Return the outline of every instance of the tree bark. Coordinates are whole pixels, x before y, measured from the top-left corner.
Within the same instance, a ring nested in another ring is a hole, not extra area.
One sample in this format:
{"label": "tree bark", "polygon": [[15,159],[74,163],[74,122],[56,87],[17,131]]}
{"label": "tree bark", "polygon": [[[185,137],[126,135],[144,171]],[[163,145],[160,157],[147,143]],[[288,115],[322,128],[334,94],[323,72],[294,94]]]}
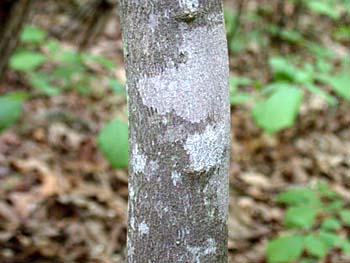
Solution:
{"label": "tree bark", "polygon": [[129,213],[127,245],[128,263],[170,263],[174,262],[203,263],[216,263],[227,262],[228,173],[230,140],[230,114],[228,80],[229,74],[227,45],[221,0],[165,0],[161,1],[121,0],[119,9],[123,31],[124,52],[126,65],[129,106],[129,135],[130,151],[129,182]]}
{"label": "tree bark", "polygon": [[22,27],[28,16],[32,2],[32,0],[5,0],[0,2],[0,40],[0,81],[6,68],[9,59],[11,55],[15,49],[19,38]]}

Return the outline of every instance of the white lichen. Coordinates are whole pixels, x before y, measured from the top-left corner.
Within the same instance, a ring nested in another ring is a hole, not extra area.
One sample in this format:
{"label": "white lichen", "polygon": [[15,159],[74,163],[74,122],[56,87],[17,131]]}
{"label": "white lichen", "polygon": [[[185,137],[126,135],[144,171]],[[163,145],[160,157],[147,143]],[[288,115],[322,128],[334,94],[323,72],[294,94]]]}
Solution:
{"label": "white lichen", "polygon": [[180,3],[180,5],[184,8],[188,9],[192,11],[196,11],[194,10],[198,9],[199,5],[199,1],[197,0],[181,0]]}
{"label": "white lichen", "polygon": [[144,170],[145,178],[149,181],[154,180],[154,177],[158,175],[159,164],[157,160],[149,160]]}
{"label": "white lichen", "polygon": [[135,196],[135,192],[133,187],[132,187],[130,183],[128,187],[129,196],[129,200],[133,200]]}
{"label": "white lichen", "polygon": [[135,173],[143,173],[146,166],[147,160],[146,156],[143,154],[142,153],[139,148],[137,143],[135,143],[133,148],[132,151],[132,167]]}
{"label": "white lichen", "polygon": [[130,218],[130,226],[132,230],[135,230],[135,219],[132,215]]}
{"label": "white lichen", "polygon": [[149,227],[144,221],[140,223],[138,227],[138,230],[141,235],[144,235],[149,233]]}
{"label": "white lichen", "polygon": [[187,246],[187,250],[191,253],[193,262],[198,263],[200,263],[202,258],[208,255],[213,254],[217,251],[217,246],[216,242],[213,238],[209,238],[203,246]]}
{"label": "white lichen", "polygon": [[180,173],[176,171],[172,171],[171,176],[173,185],[176,186],[180,183],[182,179],[181,176],[182,176],[181,173]]}
{"label": "white lichen", "polygon": [[[136,84],[144,105],[156,109],[158,114],[163,115],[172,112],[178,116],[192,123],[198,123],[210,116],[222,113],[223,106],[228,109],[229,105],[228,98],[228,76],[227,49],[224,28],[220,26],[210,28],[198,27],[192,30],[187,30],[185,27],[182,34],[183,40],[183,44],[179,48],[179,59],[182,55],[182,62],[178,62],[168,61],[168,67],[158,75],[150,77],[149,76],[139,79]],[[192,0],[187,2],[195,5],[199,1]]]}
{"label": "white lichen", "polygon": [[227,133],[228,128],[223,124],[219,124],[215,126],[208,125],[203,133],[196,133],[188,137],[184,145],[184,148],[189,156],[190,160],[190,168],[194,171],[200,171],[198,172],[206,171],[221,161],[224,152],[227,145],[229,135]]}
{"label": "white lichen", "polygon": [[216,242],[213,238],[209,238],[207,241],[207,246],[204,252],[205,255],[213,254],[216,253],[217,248],[216,246]]}

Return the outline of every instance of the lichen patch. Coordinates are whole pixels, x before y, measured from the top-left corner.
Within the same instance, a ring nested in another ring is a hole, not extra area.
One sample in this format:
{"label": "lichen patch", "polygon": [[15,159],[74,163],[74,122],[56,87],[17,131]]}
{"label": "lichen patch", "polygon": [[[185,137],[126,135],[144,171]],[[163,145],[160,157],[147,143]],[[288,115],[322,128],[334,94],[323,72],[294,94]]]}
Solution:
{"label": "lichen patch", "polygon": [[[163,115],[173,112],[178,116],[192,123],[198,123],[206,118],[211,114],[222,112],[222,107],[228,107],[228,89],[227,50],[226,41],[221,37],[226,35],[222,26],[217,26],[210,29],[211,33],[205,27],[199,27],[193,30],[187,30],[185,27],[182,34],[183,42],[179,49],[179,61],[172,61],[166,62],[170,65],[159,75],[141,77],[136,83],[141,98],[144,105],[150,108],[156,109],[158,114]],[[195,0],[185,1],[192,4],[196,4]],[[182,54],[186,54],[186,60],[181,59]],[[212,36],[208,39],[208,33]]]}
{"label": "lichen patch", "polygon": [[143,173],[146,166],[147,161],[147,157],[141,152],[137,143],[135,143],[133,148],[132,151],[132,167],[135,173]]}
{"label": "lichen patch", "polygon": [[215,240],[212,238],[208,238],[204,244],[202,245],[204,246],[187,246],[187,249],[191,254],[193,258],[192,260],[196,263],[200,263],[203,257],[207,256],[208,255],[213,254],[215,253],[217,249],[217,245]]}
{"label": "lichen patch", "polygon": [[190,167],[193,171],[200,172],[206,171],[221,161],[224,152],[227,145],[228,140],[227,129],[226,125],[222,124],[215,125],[217,126],[208,125],[205,130],[201,133],[196,133],[188,137],[184,145],[184,148],[189,156],[190,163]]}
{"label": "lichen patch", "polygon": [[172,182],[174,186],[176,186],[180,183],[182,179],[181,177],[182,177],[181,173],[180,173],[176,171],[172,171],[171,176]]}
{"label": "lichen patch", "polygon": [[144,222],[146,221],[144,221],[140,223],[138,227],[138,230],[141,235],[145,235],[149,233],[149,226]]}

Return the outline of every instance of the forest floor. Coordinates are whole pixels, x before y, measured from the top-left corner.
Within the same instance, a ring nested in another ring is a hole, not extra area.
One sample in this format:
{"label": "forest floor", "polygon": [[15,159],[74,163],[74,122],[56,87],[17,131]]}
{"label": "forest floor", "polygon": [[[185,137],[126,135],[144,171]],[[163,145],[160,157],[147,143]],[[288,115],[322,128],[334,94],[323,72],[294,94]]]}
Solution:
{"label": "forest floor", "polygon": [[[20,122],[0,135],[0,263],[65,263],[84,262],[99,263],[124,262],[125,254],[126,231],[127,187],[128,175],[126,170],[112,170],[97,148],[96,135],[105,122],[113,118],[116,110],[124,111],[126,103],[113,96],[99,96],[98,92],[85,97],[70,91],[51,98],[37,96],[25,103],[25,110]],[[283,231],[282,222],[285,209],[275,201],[276,195],[291,186],[302,185],[311,185],[319,181],[325,181],[346,200],[350,200],[350,104],[343,102],[333,109],[314,97],[310,97],[304,105],[296,123],[293,127],[273,136],[266,135],[255,125],[247,108],[240,106],[232,106],[232,136],[230,180],[231,195],[229,223],[229,255],[231,263],[264,263],[266,241]],[[115,76],[125,81],[122,61],[120,33],[117,19],[113,18],[104,35],[92,49],[98,53],[102,53],[117,62],[119,66]],[[248,68],[253,74],[264,74],[257,62],[259,51],[253,54],[236,54],[231,59],[232,73],[239,75]],[[0,93],[28,88],[17,74],[9,72],[0,87]],[[331,262],[350,262],[343,258]],[[43,20],[37,19],[39,25]]]}

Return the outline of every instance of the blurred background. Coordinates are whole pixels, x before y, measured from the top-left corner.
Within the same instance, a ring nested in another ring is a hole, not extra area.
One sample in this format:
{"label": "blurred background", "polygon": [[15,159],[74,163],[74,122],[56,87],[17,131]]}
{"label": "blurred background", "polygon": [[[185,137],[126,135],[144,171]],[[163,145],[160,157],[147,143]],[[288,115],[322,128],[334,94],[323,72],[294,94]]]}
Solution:
{"label": "blurred background", "polygon": [[[1,0],[0,6],[0,263],[63,263],[88,262],[94,263],[125,262],[128,161],[126,92],[120,26],[118,19],[118,9],[114,0],[49,0],[45,1],[23,0]],[[231,194],[229,224],[229,257],[231,263],[325,262],[350,262],[350,212],[349,208],[350,160],[350,0],[228,0],[224,2],[231,75],[230,82],[232,113],[232,151],[230,175]]]}

